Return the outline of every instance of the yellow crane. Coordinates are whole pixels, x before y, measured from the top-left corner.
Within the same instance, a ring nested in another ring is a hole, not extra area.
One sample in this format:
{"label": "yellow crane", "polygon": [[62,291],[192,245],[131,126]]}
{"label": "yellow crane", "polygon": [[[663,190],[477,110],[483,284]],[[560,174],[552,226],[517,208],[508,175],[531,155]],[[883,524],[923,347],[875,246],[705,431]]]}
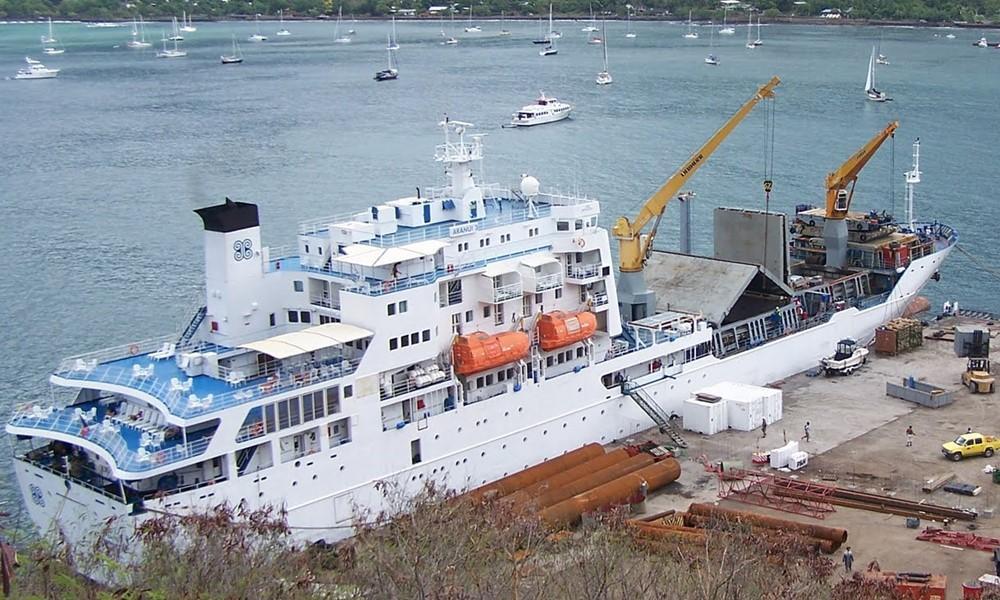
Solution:
{"label": "yellow crane", "polygon": [[879,132],[835,171],[828,174],[826,178],[826,219],[835,220],[844,220],[848,213],[858,175],[885,141],[893,136],[899,125],[898,121],[892,121],[884,129]]}
{"label": "yellow crane", "polygon": [[[667,205],[706,160],[761,100],[773,97],[773,89],[781,83],[779,77],[773,77],[770,81],[759,88],[756,93],[685,162],[644,204],[635,219],[631,221],[625,216],[619,217],[612,228],[612,233],[619,242],[620,273],[641,273],[651,250],[658,226]],[[651,221],[655,221],[651,233],[645,235],[641,232]]]}

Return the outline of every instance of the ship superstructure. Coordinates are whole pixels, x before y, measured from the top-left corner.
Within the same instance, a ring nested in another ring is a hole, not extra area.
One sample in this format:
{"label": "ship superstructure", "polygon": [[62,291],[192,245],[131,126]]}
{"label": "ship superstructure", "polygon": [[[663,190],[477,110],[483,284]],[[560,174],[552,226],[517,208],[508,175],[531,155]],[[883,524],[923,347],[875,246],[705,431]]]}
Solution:
{"label": "ship superstructure", "polygon": [[[943,262],[957,236],[944,225],[924,225],[909,233],[925,248],[886,269],[824,270],[798,277],[784,242],[756,262],[655,252],[649,257],[649,280],[658,297],[639,315],[621,310],[608,231],[599,226],[600,203],[592,198],[548,192],[534,177],[524,176],[516,190],[482,182],[475,173],[484,145],[467,123],[446,120],[435,157],[446,169],[446,184],[344,216],[315,219],[301,224],[295,248],[263,247],[256,205],[231,201],[197,210],[205,230],[205,304],[179,333],[64,359],[51,376],[52,384],[73,392],[66,404],[37,401],[18,406],[6,429],[18,439],[14,468],[31,517],[43,532],[58,526],[75,541],[111,516],[127,527],[153,514],[195,511],[221,503],[282,506],[298,538],[334,540],[348,536],[359,511],[384,508],[376,483],[389,480],[413,492],[432,479],[454,488],[475,486],[588,443],[624,438],[668,418],[694,390],[722,381],[764,384],[810,367],[840,338],[870,339],[876,326],[898,315]],[[720,211],[716,227],[731,222],[775,227],[775,213]],[[741,247],[733,235],[725,235],[730,253]]]}

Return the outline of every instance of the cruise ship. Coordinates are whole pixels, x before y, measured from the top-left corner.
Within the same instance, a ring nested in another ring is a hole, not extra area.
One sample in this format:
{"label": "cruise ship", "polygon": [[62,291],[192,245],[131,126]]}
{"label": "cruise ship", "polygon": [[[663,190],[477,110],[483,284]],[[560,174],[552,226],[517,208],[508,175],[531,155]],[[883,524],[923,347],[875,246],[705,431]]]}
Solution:
{"label": "cruise ship", "polygon": [[[297,541],[333,541],[349,536],[358,516],[385,507],[379,481],[413,493],[431,480],[458,490],[474,487],[589,443],[625,439],[679,414],[682,401],[700,389],[725,380],[763,385],[815,366],[843,337],[870,340],[876,327],[899,315],[942,265],[958,236],[943,224],[900,224],[870,213],[848,215],[845,244],[824,232],[822,209],[801,208],[790,225],[780,213],[734,209],[716,210],[714,257],[650,250],[653,233],[626,232],[621,218],[610,232],[599,224],[601,204],[592,197],[559,194],[528,174],[513,188],[483,182],[475,175],[485,147],[468,123],[447,120],[433,158],[445,167],[445,183],[353,213],[302,222],[293,248],[263,246],[257,205],[230,200],[195,211],[204,229],[205,305],[174,333],[63,359],[49,378],[67,400],[36,399],[18,406],[5,428],[15,440],[14,468],[29,516],[44,534],[58,528],[71,541],[82,542],[93,528],[114,524],[125,532],[154,515],[197,511],[223,503],[282,507]],[[627,244],[641,242],[643,270],[626,269]],[[622,273],[615,269],[612,240],[621,242]],[[703,147],[699,159],[679,170],[683,182],[707,153]]]}

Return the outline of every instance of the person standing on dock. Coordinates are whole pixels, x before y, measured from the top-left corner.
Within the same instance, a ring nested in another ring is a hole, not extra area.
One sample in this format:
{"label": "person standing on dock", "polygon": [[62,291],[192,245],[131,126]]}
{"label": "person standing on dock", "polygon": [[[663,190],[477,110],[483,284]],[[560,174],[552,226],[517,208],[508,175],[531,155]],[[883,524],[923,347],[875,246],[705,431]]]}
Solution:
{"label": "person standing on dock", "polygon": [[906,447],[912,447],[913,443],[913,438],[915,433],[911,424],[906,430]]}
{"label": "person standing on dock", "polygon": [[809,421],[807,421],[804,426],[804,434],[801,439],[803,439],[807,442],[810,442],[810,435],[811,425]]}
{"label": "person standing on dock", "polygon": [[1000,547],[996,547],[993,551],[993,559],[995,567],[996,576],[1000,578]]}
{"label": "person standing on dock", "polygon": [[842,558],[845,570],[845,573],[849,573],[852,571],[854,558],[853,553],[849,545],[844,552]]}
{"label": "person standing on dock", "polygon": [[761,429],[762,431],[762,438],[766,438],[767,428],[767,422],[765,417],[762,421]]}

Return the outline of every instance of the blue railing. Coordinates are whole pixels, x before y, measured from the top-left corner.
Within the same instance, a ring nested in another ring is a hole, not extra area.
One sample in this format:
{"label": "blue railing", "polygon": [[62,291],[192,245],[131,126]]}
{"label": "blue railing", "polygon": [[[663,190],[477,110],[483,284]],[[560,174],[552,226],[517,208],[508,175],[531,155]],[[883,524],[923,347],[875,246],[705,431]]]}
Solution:
{"label": "blue railing", "polygon": [[[15,414],[9,422],[11,426],[35,430],[41,433],[61,433],[81,438],[97,445],[106,450],[112,457],[120,470],[130,472],[144,472],[200,455],[205,451],[211,441],[211,436],[203,437],[185,444],[181,443],[142,455],[136,450],[131,449],[118,431],[106,430],[100,423],[93,423],[85,426],[83,420],[69,407],[41,418],[28,413]],[[84,426],[87,430],[85,436]]]}

